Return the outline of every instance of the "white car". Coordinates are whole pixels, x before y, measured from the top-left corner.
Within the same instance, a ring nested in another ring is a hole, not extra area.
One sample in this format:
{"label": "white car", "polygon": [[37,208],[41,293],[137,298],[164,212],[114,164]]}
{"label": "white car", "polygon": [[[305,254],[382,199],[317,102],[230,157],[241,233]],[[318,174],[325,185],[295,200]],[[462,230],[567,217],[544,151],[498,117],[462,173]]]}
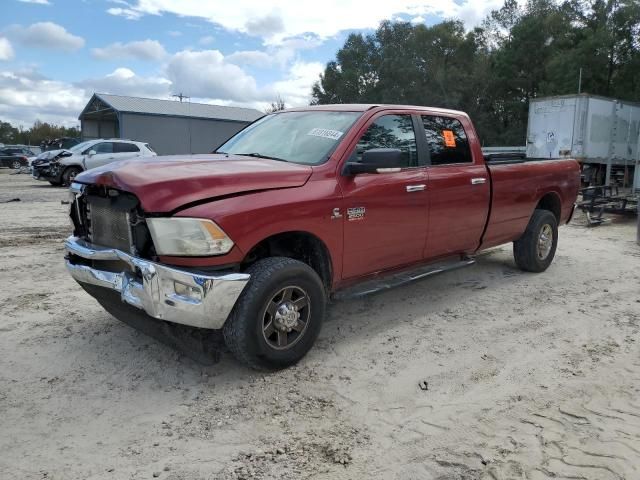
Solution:
{"label": "white car", "polygon": [[31,169],[33,177],[39,180],[48,181],[53,185],[69,185],[78,173],[83,171],[117,161],[141,157],[157,156],[148,143],[118,139],[100,139],[86,141],[67,149],[47,151],[39,155],[31,163]]}

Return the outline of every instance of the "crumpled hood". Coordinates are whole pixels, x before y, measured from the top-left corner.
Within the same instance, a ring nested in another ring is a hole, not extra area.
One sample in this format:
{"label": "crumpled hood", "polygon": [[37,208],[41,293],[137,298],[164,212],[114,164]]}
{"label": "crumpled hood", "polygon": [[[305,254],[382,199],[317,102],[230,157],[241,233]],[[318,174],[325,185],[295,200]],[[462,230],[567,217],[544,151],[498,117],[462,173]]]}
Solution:
{"label": "crumpled hood", "polygon": [[73,153],[68,150],[64,149],[57,149],[55,150],[50,150],[42,152],[34,157],[34,161],[37,160],[37,163],[41,163],[48,162],[54,159],[62,154],[66,152]]}
{"label": "crumpled hood", "polygon": [[222,154],[209,154],[207,155],[150,157],[146,159],[135,159],[113,163],[86,171],[76,177],[74,181],[85,184],[94,184],[108,186],[135,194],[140,201],[143,209],[150,213],[167,213],[193,202],[252,191],[296,187],[304,185],[312,173],[312,168],[308,166],[266,159]]}

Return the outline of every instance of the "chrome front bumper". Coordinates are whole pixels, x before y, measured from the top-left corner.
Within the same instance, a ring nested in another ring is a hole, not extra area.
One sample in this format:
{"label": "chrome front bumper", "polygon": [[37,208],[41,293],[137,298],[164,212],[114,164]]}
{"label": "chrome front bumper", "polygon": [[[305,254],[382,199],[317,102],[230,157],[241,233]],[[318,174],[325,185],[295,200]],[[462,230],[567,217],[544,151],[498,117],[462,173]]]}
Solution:
{"label": "chrome front bumper", "polygon": [[[76,237],[71,236],[65,242],[67,268],[77,282],[102,287],[120,293],[122,301],[142,310],[152,317],[160,320],[208,329],[221,329],[250,277],[247,273],[223,273],[213,276],[198,274],[173,268],[138,258],[119,250],[91,245]],[[118,273],[97,269],[81,263],[74,263],[74,256],[90,260],[119,260],[129,265],[131,270]],[[176,292],[177,287],[182,293]]]}

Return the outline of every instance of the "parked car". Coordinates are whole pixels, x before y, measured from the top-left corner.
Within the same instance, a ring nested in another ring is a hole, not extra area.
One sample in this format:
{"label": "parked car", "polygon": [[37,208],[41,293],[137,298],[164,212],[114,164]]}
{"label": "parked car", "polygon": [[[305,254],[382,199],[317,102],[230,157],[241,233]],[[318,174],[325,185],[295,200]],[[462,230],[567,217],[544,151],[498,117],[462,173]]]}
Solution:
{"label": "parked car", "polygon": [[41,150],[44,151],[50,150],[69,149],[80,143],[81,143],[79,139],[71,137],[62,137],[58,138],[45,140],[41,143]]}
{"label": "parked car", "polygon": [[180,324],[206,329],[221,329],[229,350],[244,363],[258,369],[276,369],[294,364],[306,354],[319,334],[328,298],[358,297],[473,263],[474,253],[512,241],[515,263],[526,272],[546,271],[555,256],[559,226],[571,220],[580,182],[579,165],[574,159],[485,158],[470,118],[462,112],[423,107],[358,105],[327,105],[288,110],[265,116],[232,137],[212,155],[158,158],[153,161],[124,162],[94,169],[77,176],[71,190],[75,194],[70,213],[75,231],[66,241],[66,264],[72,276],[114,316],[137,327],[157,323],[162,331],[182,331]]}
{"label": "parked car", "polygon": [[15,169],[19,169],[29,165],[28,157],[33,157],[35,154],[27,148],[23,147],[17,147],[7,146],[0,149],[0,167],[7,167]]}
{"label": "parked car", "polygon": [[148,143],[117,139],[104,140],[104,139],[85,141],[68,149],[55,150],[43,152],[32,163],[32,174],[34,179],[47,181],[53,185],[70,185],[77,174],[85,170],[105,165],[109,163],[132,158],[145,157],[153,157],[157,156]]}

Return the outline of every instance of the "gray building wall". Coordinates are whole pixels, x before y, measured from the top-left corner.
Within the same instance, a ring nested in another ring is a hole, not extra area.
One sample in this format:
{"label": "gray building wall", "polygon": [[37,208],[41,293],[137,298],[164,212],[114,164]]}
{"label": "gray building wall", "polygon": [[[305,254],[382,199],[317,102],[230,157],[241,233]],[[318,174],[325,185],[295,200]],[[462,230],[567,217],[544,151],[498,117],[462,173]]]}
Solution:
{"label": "gray building wall", "polygon": [[81,134],[83,140],[88,140],[100,138],[118,138],[116,122],[111,120],[104,120],[100,121],[91,119],[81,119]]}
{"label": "gray building wall", "polygon": [[158,115],[127,113],[120,113],[120,136],[127,139],[146,142],[160,155],[199,153],[209,153],[220,145],[234,134],[243,128],[248,123],[229,121]]}

